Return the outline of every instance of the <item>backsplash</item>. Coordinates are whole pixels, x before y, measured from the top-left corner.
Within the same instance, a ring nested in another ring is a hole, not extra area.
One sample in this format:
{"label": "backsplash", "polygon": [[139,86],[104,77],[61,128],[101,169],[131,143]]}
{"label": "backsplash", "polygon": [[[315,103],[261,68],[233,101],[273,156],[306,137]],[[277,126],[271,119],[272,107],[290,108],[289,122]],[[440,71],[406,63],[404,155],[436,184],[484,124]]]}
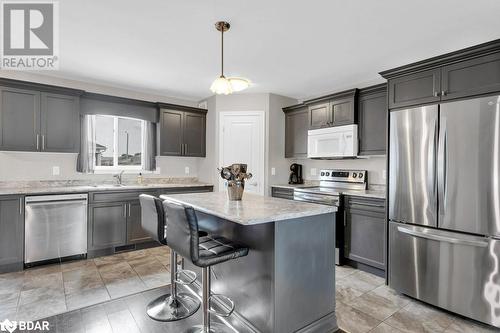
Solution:
{"label": "backsplash", "polygon": [[[298,163],[303,165],[303,178],[307,180],[315,180],[319,179],[319,173],[321,169],[350,169],[368,170],[368,184],[371,189],[381,189],[385,188],[386,181],[385,177],[386,171],[386,155],[381,156],[376,156],[365,158],[352,159],[334,160],[290,159],[289,163]],[[310,171],[315,171],[316,175],[312,175]]]}

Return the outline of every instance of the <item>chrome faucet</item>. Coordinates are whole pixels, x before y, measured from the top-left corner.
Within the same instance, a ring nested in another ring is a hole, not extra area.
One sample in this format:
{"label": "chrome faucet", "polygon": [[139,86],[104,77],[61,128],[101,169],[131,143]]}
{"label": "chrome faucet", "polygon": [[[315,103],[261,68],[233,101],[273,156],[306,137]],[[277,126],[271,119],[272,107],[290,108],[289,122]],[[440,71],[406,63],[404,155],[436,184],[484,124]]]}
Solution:
{"label": "chrome faucet", "polygon": [[123,170],[118,174],[113,175],[114,178],[116,178],[117,182],[118,185],[122,185],[122,181],[124,170]]}

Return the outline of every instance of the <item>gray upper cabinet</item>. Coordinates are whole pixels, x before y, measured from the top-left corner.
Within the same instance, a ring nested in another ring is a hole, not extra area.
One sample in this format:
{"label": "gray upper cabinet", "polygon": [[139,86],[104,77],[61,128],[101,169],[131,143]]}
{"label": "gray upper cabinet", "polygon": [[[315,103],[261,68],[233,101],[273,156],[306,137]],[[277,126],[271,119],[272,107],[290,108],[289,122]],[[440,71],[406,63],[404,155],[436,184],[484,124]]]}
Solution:
{"label": "gray upper cabinet", "polygon": [[206,138],[206,118],[205,114],[196,113],[188,112],[184,112],[184,127],[183,131],[184,153],[185,156],[204,157],[206,156],[206,146],[205,142]]}
{"label": "gray upper cabinet", "polygon": [[500,93],[500,39],[453,52],[436,57],[384,71],[380,73],[384,78],[388,79],[388,91],[389,109],[414,106],[490,94]]}
{"label": "gray upper cabinet", "polygon": [[41,93],[41,150],[52,152],[78,152],[80,140],[79,111],[79,97],[48,93]]}
{"label": "gray upper cabinet", "polygon": [[[14,83],[13,87],[7,86],[0,87],[0,149],[10,151],[36,151],[59,152],[79,152],[79,131],[80,127],[79,110],[79,91],[72,91],[67,94],[61,94],[40,90],[22,89],[17,86],[27,86],[37,88],[37,85]],[[60,89],[65,92],[70,90]],[[46,86],[40,85],[40,89]]]}
{"label": "gray upper cabinet", "polygon": [[348,259],[383,270],[385,270],[386,246],[385,199],[380,199],[359,197],[347,196],[345,199],[345,222],[345,229],[344,233],[345,241],[345,255]]}
{"label": "gray upper cabinet", "polygon": [[316,129],[330,126],[331,120],[331,110],[329,102],[325,102],[321,103],[314,104],[309,106],[309,129]]}
{"label": "gray upper cabinet", "polygon": [[160,156],[182,156],[205,157],[206,153],[206,110],[196,109],[197,111],[190,111],[166,109],[162,108],[160,111],[160,122],[159,126],[160,138]]}
{"label": "gray upper cabinet", "polygon": [[441,69],[432,69],[397,78],[390,80],[388,84],[389,88],[389,108],[396,108],[428,103],[432,103],[440,101],[441,77]]}
{"label": "gray upper cabinet", "polygon": [[183,114],[185,114],[181,111],[169,110],[163,110],[162,108],[160,116],[160,156],[181,156],[183,152]]}
{"label": "gray upper cabinet", "polygon": [[36,91],[4,87],[0,87],[0,149],[14,151],[35,151],[39,150],[40,146],[39,125],[40,127],[40,92]]}
{"label": "gray upper cabinet", "polygon": [[330,103],[331,117],[330,123],[334,126],[338,126],[354,124],[356,122],[355,101],[354,97],[349,97],[349,98],[334,100]]}
{"label": "gray upper cabinet", "polygon": [[24,259],[24,211],[23,196],[0,196],[0,272],[5,272],[18,270],[22,270]]}
{"label": "gray upper cabinet", "polygon": [[386,154],[386,142],[387,120],[387,84],[382,84],[360,90],[358,102],[359,132],[359,155],[382,155]]}
{"label": "gray upper cabinet", "polygon": [[284,108],[285,116],[285,158],[300,158],[307,157],[307,146],[308,124],[308,110],[307,106],[302,106],[298,107]]}
{"label": "gray upper cabinet", "polygon": [[484,94],[500,91],[500,53],[497,53],[461,62],[442,67],[441,99],[446,100],[468,96]]}

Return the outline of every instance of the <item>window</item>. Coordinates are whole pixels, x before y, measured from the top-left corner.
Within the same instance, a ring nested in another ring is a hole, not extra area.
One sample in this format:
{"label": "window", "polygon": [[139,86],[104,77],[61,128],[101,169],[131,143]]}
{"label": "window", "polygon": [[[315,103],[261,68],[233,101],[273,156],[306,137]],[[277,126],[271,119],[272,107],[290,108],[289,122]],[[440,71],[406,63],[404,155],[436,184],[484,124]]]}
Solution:
{"label": "window", "polygon": [[143,160],[144,156],[143,151],[143,139],[144,121],[137,119],[113,116],[95,115],[95,155],[94,164],[95,170],[142,170],[144,164]]}

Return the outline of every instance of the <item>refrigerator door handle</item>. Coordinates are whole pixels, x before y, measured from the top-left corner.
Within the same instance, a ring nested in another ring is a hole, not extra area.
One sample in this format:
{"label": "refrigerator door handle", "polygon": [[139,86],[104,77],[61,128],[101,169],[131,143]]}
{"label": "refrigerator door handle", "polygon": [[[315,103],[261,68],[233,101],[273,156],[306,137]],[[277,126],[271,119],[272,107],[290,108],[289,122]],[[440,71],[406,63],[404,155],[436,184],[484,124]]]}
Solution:
{"label": "refrigerator door handle", "polygon": [[429,145],[428,150],[428,157],[427,155],[428,167],[429,172],[427,174],[428,193],[432,193],[434,199],[436,196],[436,157],[437,135],[438,131],[437,130],[438,123],[436,119],[432,127],[432,131],[429,137],[432,138],[432,144]]}
{"label": "refrigerator door handle", "polygon": [[480,247],[488,247],[488,241],[481,237],[469,236],[459,237],[453,236],[449,236],[450,233],[431,229],[418,228],[423,230],[421,231],[414,227],[398,226],[397,228],[399,232],[407,234],[413,236],[421,238],[433,240],[446,242],[456,244],[473,246]]}
{"label": "refrigerator door handle", "polygon": [[439,207],[440,215],[443,215],[446,209],[446,186],[447,178],[446,180],[447,170],[447,154],[446,150],[447,146],[446,117],[442,116],[441,119],[441,129],[439,133],[438,148],[438,159],[437,157],[438,165],[437,169],[438,177],[438,195]]}

